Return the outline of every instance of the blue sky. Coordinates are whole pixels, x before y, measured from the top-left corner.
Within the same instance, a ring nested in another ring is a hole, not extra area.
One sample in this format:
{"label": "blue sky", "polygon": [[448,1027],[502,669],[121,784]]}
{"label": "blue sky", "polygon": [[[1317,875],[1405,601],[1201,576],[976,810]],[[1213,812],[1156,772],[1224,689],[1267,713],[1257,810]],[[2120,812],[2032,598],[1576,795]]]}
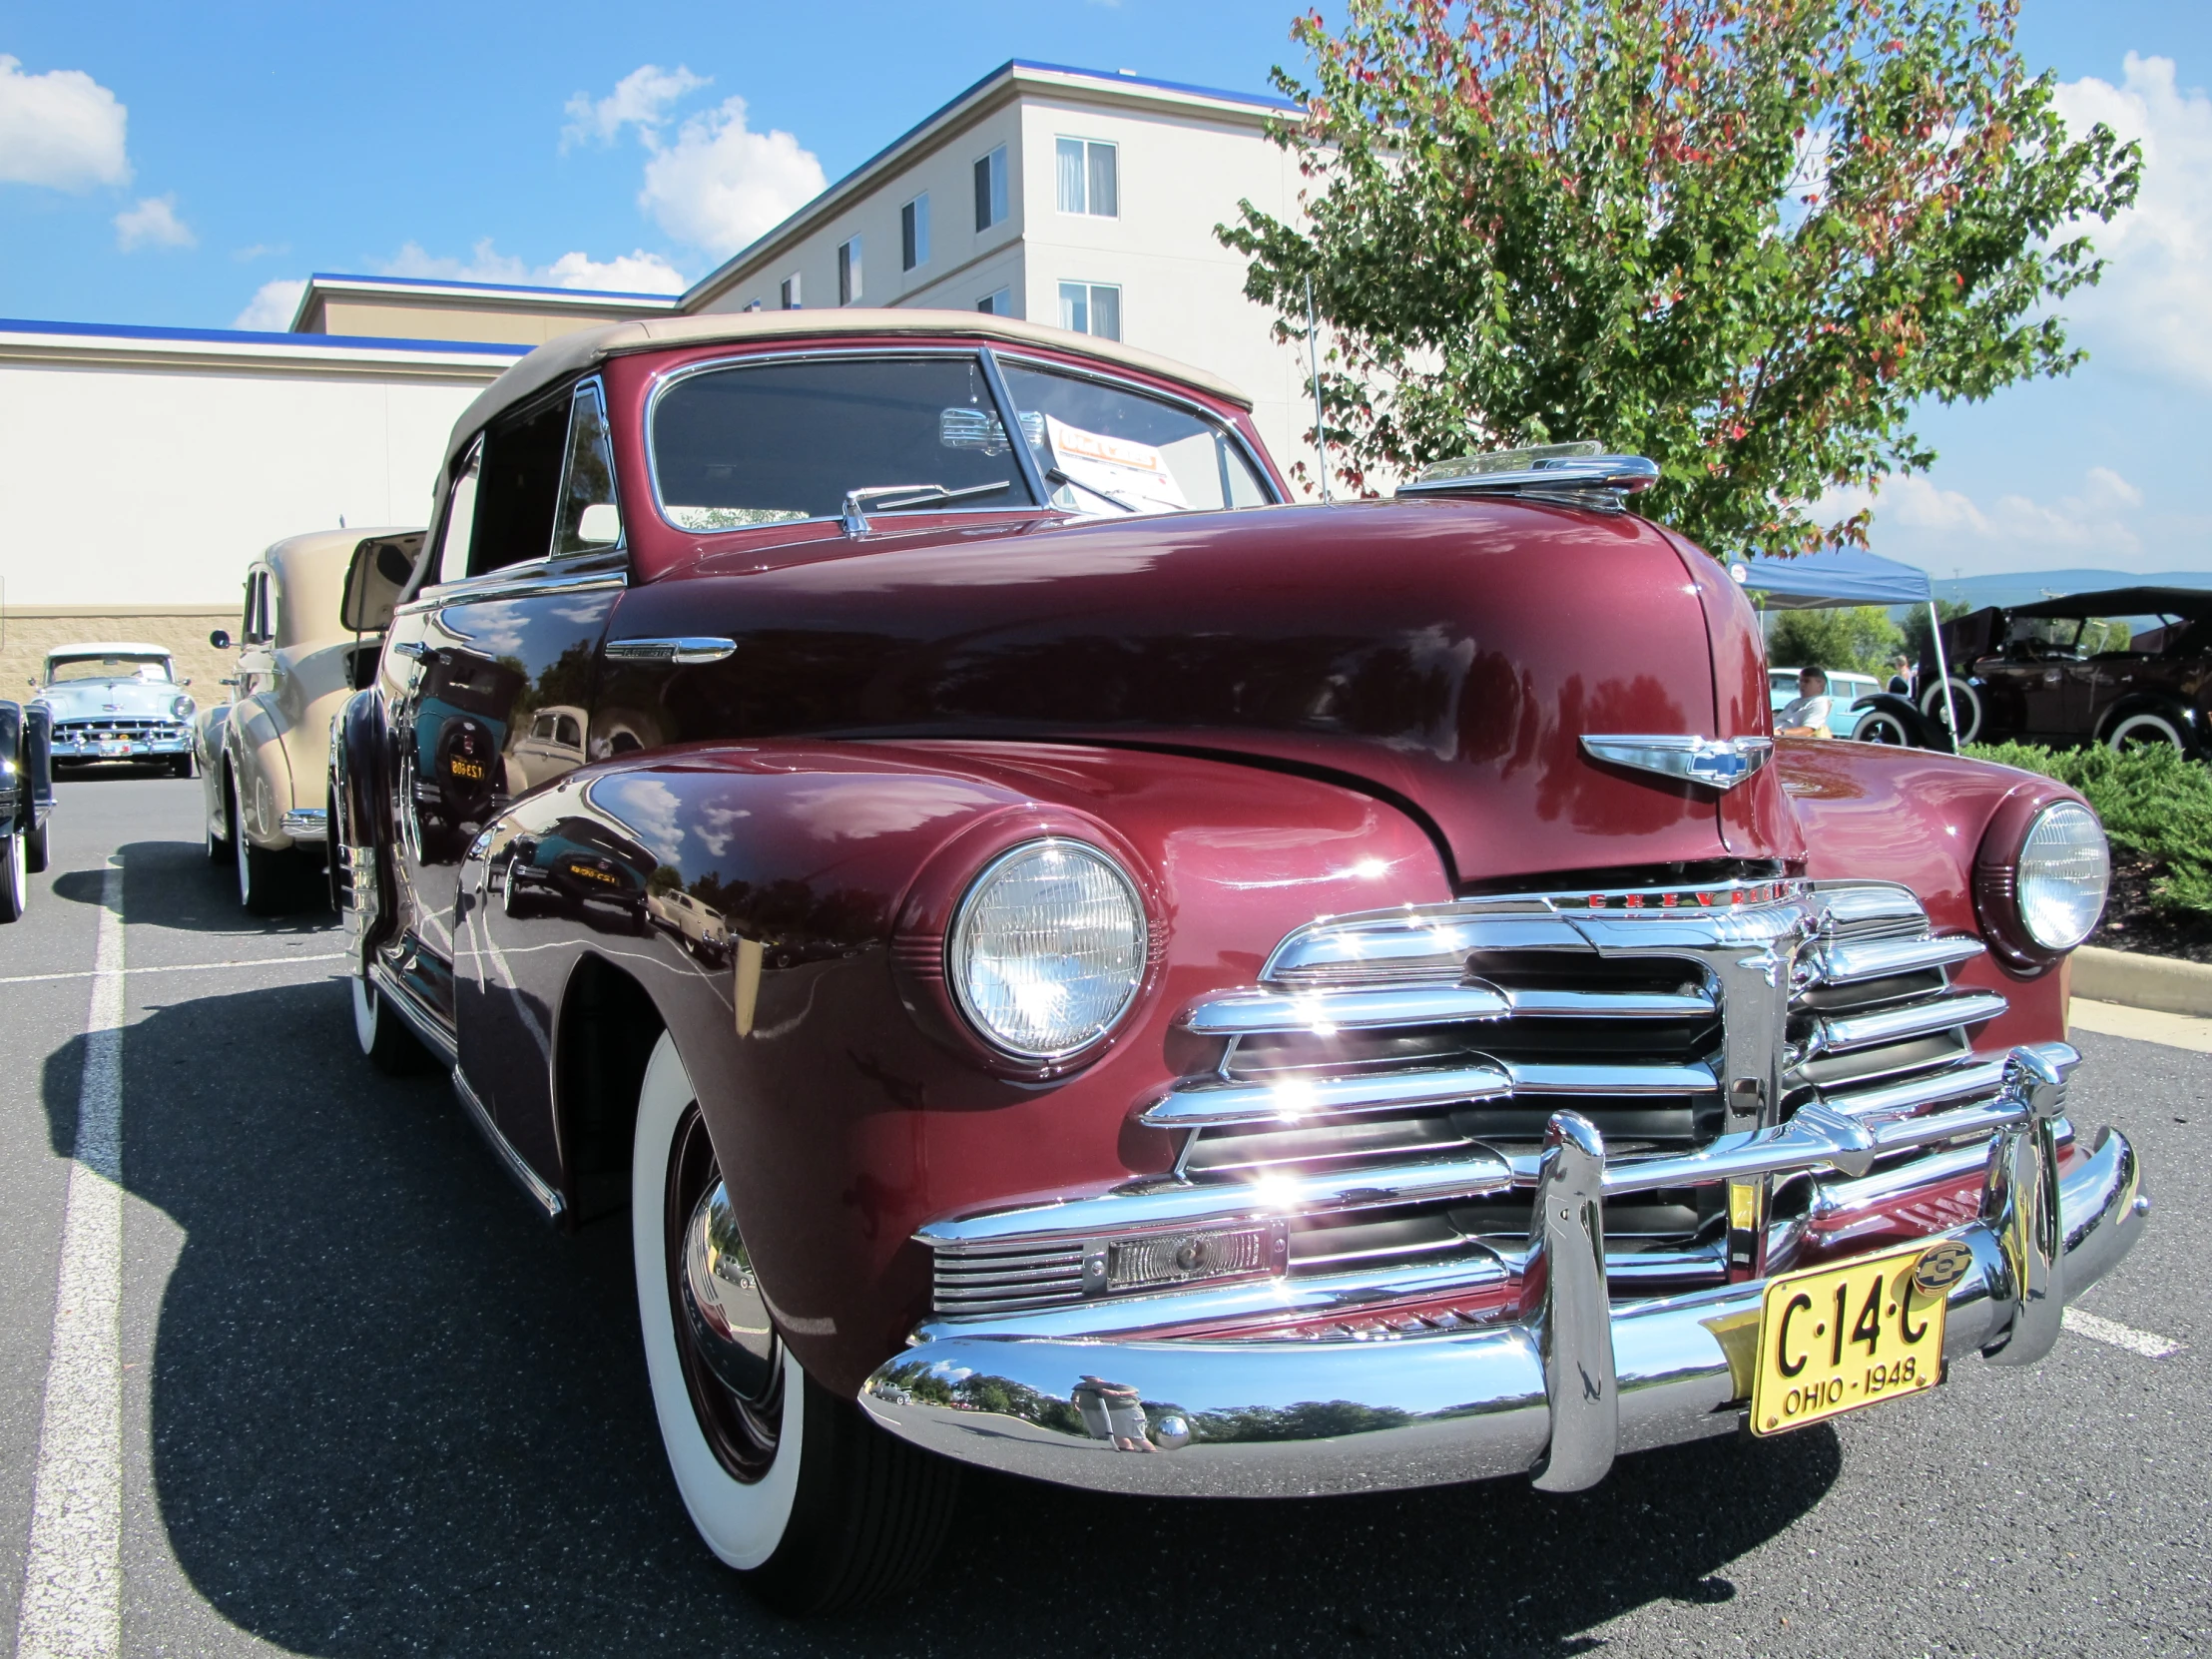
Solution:
{"label": "blue sky", "polygon": [[[832,180],[994,65],[1017,56],[1255,91],[1292,52],[1284,0],[1063,0],[919,6],[860,0],[819,9],[753,4],[498,5],[57,4],[0,0],[0,316],[207,326],[283,324],[287,283],[312,271],[371,272],[660,287],[700,275],[828,178]],[[1929,476],[1893,481],[1878,498],[1875,547],[1946,575],[2037,569],[2212,570],[2212,6],[2178,0],[2023,0],[2022,49],[2058,74],[2070,116],[2108,120],[2149,145],[2144,203],[2108,240],[2116,268],[2102,289],[2067,306],[2091,363],[2068,380],[2016,388],[1983,405],[1930,410],[1923,427],[1942,457]]]}

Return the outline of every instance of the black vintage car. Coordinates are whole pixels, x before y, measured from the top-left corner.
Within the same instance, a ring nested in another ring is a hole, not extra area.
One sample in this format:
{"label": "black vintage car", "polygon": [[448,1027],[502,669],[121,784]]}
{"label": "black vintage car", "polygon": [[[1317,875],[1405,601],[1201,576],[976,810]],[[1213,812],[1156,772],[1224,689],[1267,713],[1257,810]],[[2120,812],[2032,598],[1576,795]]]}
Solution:
{"label": "black vintage car", "polygon": [[[1995,743],[2015,740],[2065,746],[2097,742],[2119,750],[2157,744],[2193,756],[2203,751],[2212,717],[2212,591],[2136,587],[2089,592],[2010,608],[1989,607],[1942,624],[1941,635],[1950,699],[1961,742]],[[1943,679],[1932,658],[1923,664],[1921,708],[1933,722],[1945,720]],[[2124,647],[2112,622],[2128,624]]]}
{"label": "black vintage car", "polygon": [[16,921],[25,912],[29,891],[28,874],[46,869],[48,859],[48,821],[54,805],[51,763],[51,713],[43,704],[0,701],[0,923]]}

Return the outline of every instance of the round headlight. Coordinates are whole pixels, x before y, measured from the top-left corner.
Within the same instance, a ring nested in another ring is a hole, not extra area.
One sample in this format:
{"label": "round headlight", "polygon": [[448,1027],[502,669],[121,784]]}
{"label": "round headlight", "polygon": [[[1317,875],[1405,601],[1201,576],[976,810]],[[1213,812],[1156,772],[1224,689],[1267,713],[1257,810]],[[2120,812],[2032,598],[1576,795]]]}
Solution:
{"label": "round headlight", "polygon": [[195,712],[196,706],[192,697],[180,695],[173,700],[171,707],[172,720],[181,722],[190,720]]}
{"label": "round headlight", "polygon": [[2017,900],[2021,924],[2029,937],[2045,949],[2060,951],[2077,947],[2097,923],[2105,903],[2111,866],[2106,838],[2093,813],[2076,803],[2060,802],[2038,812],[2025,837],[2017,867]]}
{"label": "round headlight", "polygon": [[1144,976],[1148,926],[1134,884],[1113,858],[1088,844],[1056,836],[1027,843],[1000,855],[976,878],[959,906],[950,932],[948,976],[962,1013],[993,1046],[1019,1059],[1052,1060],[1077,1052],[1111,1029],[1128,1009]]}

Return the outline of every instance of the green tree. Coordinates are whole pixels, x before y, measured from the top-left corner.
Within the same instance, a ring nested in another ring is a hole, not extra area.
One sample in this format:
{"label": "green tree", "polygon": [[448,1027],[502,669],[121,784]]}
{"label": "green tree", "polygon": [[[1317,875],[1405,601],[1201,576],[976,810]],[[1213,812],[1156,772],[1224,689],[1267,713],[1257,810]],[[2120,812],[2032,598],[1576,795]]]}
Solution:
{"label": "green tree", "polygon": [[1853,670],[1887,677],[1889,660],[1902,649],[1902,635],[1883,606],[1866,606],[1792,610],[1778,613],[1768,625],[1768,657],[1774,665],[1801,667],[1814,663],[1832,670]]}
{"label": "green tree", "polygon": [[2101,126],[2071,137],[2053,107],[2053,77],[2028,75],[2014,47],[2015,0],[1351,0],[1341,34],[1312,13],[1292,33],[1313,55],[1313,86],[1278,68],[1276,84],[1304,110],[1275,131],[1306,178],[1303,226],[1241,204],[1240,222],[1216,234],[1252,258],[1245,291],[1278,310],[1280,337],[1304,337],[1309,283],[1330,344],[1323,390],[1330,463],[1347,486],[1478,448],[1595,438],[1655,458],[1663,471],[1646,509],[1719,551],[1785,552],[1864,539],[1867,512],[1819,523],[1809,506],[1826,491],[1928,466],[1934,457],[1909,424],[1916,401],[1978,398],[2019,379],[2067,372],[2078,360],[2049,305],[2101,271],[2082,226],[2133,201],[2140,157]]}
{"label": "green tree", "polygon": [[[1904,649],[1916,665],[1933,660],[1930,638],[1932,630],[1927,606],[1916,606],[1903,618]],[[1936,605],[1941,621],[1948,622],[1970,613],[1973,607],[1962,601],[1937,599]]]}

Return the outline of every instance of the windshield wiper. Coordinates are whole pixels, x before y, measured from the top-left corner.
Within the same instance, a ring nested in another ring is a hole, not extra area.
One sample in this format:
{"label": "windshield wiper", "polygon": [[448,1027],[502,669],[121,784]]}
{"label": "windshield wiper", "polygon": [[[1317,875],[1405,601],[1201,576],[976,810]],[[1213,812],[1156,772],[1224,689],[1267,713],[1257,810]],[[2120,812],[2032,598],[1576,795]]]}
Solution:
{"label": "windshield wiper", "polygon": [[937,483],[867,486],[852,489],[845,494],[841,517],[843,532],[852,536],[867,534],[870,527],[863,508],[872,501],[879,511],[889,511],[926,502],[946,502],[1005,492],[1012,487],[1010,480],[952,489]]}
{"label": "windshield wiper", "polygon": [[1076,478],[1056,466],[1045,470],[1044,475],[1049,482],[1067,485],[1086,491],[1125,512],[1134,513],[1141,511],[1137,505]]}

